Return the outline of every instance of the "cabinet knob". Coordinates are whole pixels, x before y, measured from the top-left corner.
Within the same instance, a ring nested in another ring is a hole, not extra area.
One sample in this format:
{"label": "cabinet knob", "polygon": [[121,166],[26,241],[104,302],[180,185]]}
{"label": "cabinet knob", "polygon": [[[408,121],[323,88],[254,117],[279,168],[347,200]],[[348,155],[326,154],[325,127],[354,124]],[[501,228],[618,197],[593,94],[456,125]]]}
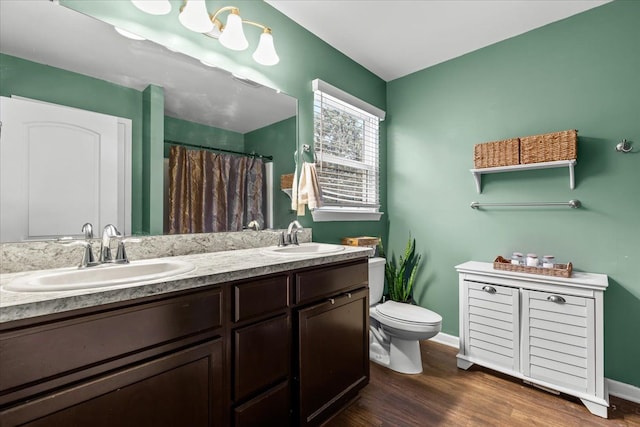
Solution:
{"label": "cabinet knob", "polygon": [[550,295],[547,299],[548,301],[560,304],[564,304],[566,301],[563,297],[556,295]]}
{"label": "cabinet knob", "polygon": [[496,293],[496,289],[494,287],[490,286],[483,286],[482,289],[484,291],[491,294],[495,294]]}
{"label": "cabinet knob", "polygon": [[335,299],[333,298],[329,298],[329,301],[332,305],[335,304]]}
{"label": "cabinet knob", "polygon": [[351,293],[346,293],[347,297],[350,299],[352,297]]}

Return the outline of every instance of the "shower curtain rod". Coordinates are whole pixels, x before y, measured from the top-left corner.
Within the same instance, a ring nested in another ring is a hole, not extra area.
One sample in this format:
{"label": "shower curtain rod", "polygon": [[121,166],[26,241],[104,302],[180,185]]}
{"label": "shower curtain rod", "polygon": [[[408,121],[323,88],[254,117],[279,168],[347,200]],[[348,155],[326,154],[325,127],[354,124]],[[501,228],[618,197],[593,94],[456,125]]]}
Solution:
{"label": "shower curtain rod", "polygon": [[248,153],[243,152],[224,149],[193,144],[177,141],[169,140],[165,139],[164,142],[165,143],[173,145],[177,145],[191,148],[195,148],[208,150],[227,153],[241,155],[249,157],[255,157],[273,161],[273,156],[263,155],[254,152]]}

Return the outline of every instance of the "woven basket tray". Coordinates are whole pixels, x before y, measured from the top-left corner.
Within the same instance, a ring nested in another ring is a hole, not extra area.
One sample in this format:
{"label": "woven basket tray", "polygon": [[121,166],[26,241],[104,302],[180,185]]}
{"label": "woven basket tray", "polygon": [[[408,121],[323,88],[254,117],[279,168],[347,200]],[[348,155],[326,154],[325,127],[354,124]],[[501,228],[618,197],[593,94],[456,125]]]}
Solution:
{"label": "woven basket tray", "polygon": [[519,157],[520,143],[518,138],[483,143],[474,145],[474,162],[475,168],[486,168],[491,167],[515,165],[519,164]]}
{"label": "woven basket tray", "polygon": [[292,174],[283,174],[285,175],[281,175],[280,182],[281,189],[291,189],[293,185],[293,179],[294,175]]}
{"label": "woven basket tray", "polygon": [[523,137],[520,138],[520,163],[525,164],[554,161],[563,160],[571,160],[577,158],[577,130],[568,130],[559,132]]}
{"label": "woven basket tray", "polygon": [[499,270],[512,271],[559,277],[569,278],[572,273],[572,265],[570,261],[568,264],[554,264],[554,268],[548,268],[525,266],[511,264],[510,260],[506,259],[499,255],[495,260],[493,264],[494,269]]}

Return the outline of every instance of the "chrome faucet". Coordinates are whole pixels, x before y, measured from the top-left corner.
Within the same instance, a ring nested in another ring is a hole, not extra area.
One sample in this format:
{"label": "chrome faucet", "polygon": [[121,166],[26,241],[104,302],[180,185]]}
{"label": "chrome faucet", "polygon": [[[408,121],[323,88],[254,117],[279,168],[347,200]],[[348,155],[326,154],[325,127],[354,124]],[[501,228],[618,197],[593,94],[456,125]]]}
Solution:
{"label": "chrome faucet", "polygon": [[94,238],[93,229],[93,227],[91,223],[84,223],[81,230],[84,235],[86,241],[87,240]]}
{"label": "chrome faucet", "polygon": [[287,231],[287,237],[285,245],[290,244],[299,245],[299,243],[297,237],[298,232],[303,229],[303,227],[296,219],[289,224]]}
{"label": "chrome faucet", "polygon": [[81,246],[84,248],[81,262],[77,267],[81,269],[99,265],[95,260],[90,239],[93,239],[93,228],[91,223],[85,223],[82,227],[81,231],[83,232],[85,240],[76,240],[71,237],[62,237],[57,239],[56,242],[60,243],[65,246]]}
{"label": "chrome faucet", "polygon": [[99,263],[113,262],[110,246],[112,238],[118,238],[122,237],[114,225],[109,224],[104,227],[102,238],[99,259]]}

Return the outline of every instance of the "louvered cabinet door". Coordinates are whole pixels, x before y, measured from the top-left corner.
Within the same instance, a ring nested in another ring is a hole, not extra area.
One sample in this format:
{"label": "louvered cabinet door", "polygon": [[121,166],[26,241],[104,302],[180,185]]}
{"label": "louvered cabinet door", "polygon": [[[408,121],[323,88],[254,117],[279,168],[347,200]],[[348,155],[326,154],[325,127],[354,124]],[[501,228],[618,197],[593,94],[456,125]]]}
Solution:
{"label": "louvered cabinet door", "polygon": [[465,353],[472,360],[505,372],[514,371],[519,371],[520,366],[519,349],[519,289],[510,287],[484,283],[465,281],[466,316],[464,321]]}
{"label": "louvered cabinet door", "polygon": [[595,393],[595,351],[594,334],[595,328],[594,299],[539,291],[523,290],[522,306],[522,336],[523,374],[531,378],[566,387],[578,391],[591,394]]}

